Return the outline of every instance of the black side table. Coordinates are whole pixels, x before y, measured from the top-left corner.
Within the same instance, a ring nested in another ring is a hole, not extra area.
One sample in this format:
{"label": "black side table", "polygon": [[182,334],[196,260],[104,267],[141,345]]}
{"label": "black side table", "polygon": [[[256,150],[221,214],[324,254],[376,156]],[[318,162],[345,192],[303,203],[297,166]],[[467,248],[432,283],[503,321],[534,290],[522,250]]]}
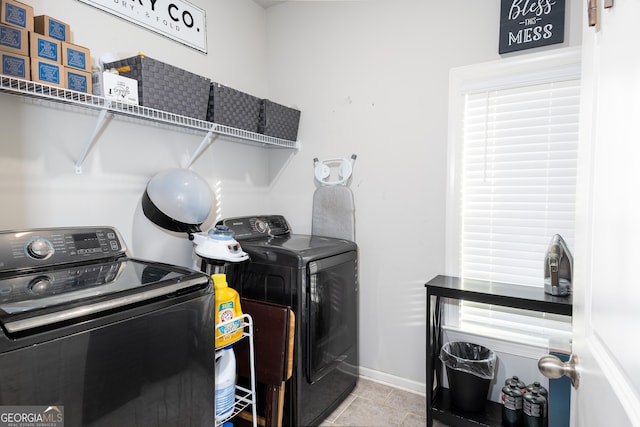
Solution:
{"label": "black side table", "polygon": [[[484,412],[468,413],[453,407],[450,401],[449,390],[441,386],[441,362],[438,357],[442,345],[441,310],[442,303],[441,297],[549,313],[572,316],[572,297],[557,297],[546,294],[543,289],[503,283],[464,279],[448,276],[439,275],[426,283],[427,297],[426,303],[427,321],[426,341],[427,345],[426,379],[427,426],[431,427],[435,418],[450,426],[474,427],[483,426],[501,426],[501,405],[489,401]],[[436,297],[432,317],[432,297]]]}

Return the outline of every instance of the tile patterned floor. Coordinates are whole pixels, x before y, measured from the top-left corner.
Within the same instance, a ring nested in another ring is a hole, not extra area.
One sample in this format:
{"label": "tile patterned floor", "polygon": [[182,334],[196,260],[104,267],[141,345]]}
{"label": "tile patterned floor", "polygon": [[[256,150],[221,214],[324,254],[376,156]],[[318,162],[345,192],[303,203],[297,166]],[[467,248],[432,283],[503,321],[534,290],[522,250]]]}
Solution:
{"label": "tile patterned floor", "polygon": [[[426,410],[425,397],[420,395],[362,378],[360,378],[357,386],[351,394],[320,426],[327,427],[336,426],[399,427],[424,427],[426,423]],[[446,427],[446,426],[434,420],[434,427]]]}

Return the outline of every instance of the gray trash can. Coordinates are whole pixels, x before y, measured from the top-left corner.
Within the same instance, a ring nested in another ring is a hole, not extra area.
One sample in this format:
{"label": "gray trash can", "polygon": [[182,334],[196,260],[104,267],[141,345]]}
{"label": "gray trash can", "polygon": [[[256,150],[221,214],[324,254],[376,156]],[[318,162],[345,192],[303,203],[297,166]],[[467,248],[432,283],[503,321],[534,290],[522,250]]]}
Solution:
{"label": "gray trash can", "polygon": [[484,409],[490,385],[495,373],[496,357],[494,352],[483,346],[466,342],[448,342],[441,349],[439,357],[446,368],[447,375],[452,403],[461,410],[469,412],[476,412]]}

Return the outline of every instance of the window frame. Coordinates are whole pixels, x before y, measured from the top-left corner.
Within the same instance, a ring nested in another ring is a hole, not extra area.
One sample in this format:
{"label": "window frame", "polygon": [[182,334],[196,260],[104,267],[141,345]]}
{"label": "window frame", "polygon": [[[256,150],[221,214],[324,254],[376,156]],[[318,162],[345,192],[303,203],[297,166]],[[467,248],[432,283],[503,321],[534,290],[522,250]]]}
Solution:
{"label": "window frame", "polygon": [[[511,88],[526,85],[546,83],[556,81],[580,78],[581,70],[581,51],[579,47],[569,47],[536,53],[521,55],[484,63],[455,68],[450,71],[449,88],[447,159],[446,222],[445,229],[445,274],[459,277],[461,269],[460,261],[461,239],[461,187],[460,172],[462,168],[462,149],[464,141],[464,128],[465,94],[472,92]],[[459,303],[445,305],[445,326],[454,329],[461,330]],[[513,340],[510,336],[499,337],[507,341]],[[550,341],[546,340],[542,346],[548,346]],[[539,340],[536,345],[541,345]]]}

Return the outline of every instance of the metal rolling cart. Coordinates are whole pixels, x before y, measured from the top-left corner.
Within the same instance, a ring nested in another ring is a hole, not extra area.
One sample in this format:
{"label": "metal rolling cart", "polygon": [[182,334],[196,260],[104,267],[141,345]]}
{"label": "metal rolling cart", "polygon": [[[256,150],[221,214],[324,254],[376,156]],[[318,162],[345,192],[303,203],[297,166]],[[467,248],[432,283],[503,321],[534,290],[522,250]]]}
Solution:
{"label": "metal rolling cart", "polygon": [[227,346],[232,345],[244,339],[248,340],[249,348],[250,383],[250,387],[246,388],[236,384],[235,399],[234,408],[230,415],[223,418],[215,418],[215,426],[218,427],[239,414],[251,405],[253,427],[257,426],[256,398],[255,387],[255,364],[254,339],[254,330],[252,317],[248,313],[243,315],[215,325],[216,329],[239,320],[243,321],[243,334],[241,338],[230,344],[226,342],[224,346],[216,347],[217,350]]}

